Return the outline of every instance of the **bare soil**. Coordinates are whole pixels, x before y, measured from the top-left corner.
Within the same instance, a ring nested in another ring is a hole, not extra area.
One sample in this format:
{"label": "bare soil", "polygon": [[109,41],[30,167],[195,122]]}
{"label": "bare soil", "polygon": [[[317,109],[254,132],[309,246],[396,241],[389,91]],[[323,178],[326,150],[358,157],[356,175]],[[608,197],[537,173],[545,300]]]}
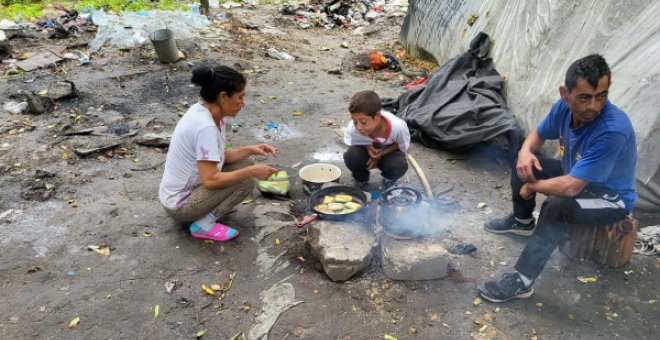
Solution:
{"label": "bare soil", "polygon": [[[225,38],[176,41],[187,58],[171,65],[159,64],[149,47],[127,51],[104,49],[85,67],[74,61],[0,80],[0,101],[7,102],[16,91],[42,91],[53,81],[67,79],[77,84],[78,97],[57,102],[54,111],[36,116],[1,113],[3,126],[16,125],[0,133],[0,213],[8,212],[0,226],[0,333],[2,338],[191,338],[204,329],[207,338],[227,339],[272,320],[268,338],[353,339],[382,339],[386,334],[402,339],[474,338],[523,339],[581,339],[604,338],[649,339],[658,337],[659,259],[636,255],[624,268],[612,269],[587,261],[571,262],[557,251],[534,287],[537,292],[529,299],[500,304],[475,301],[477,285],[510,270],[525,244],[525,237],[491,235],[483,230],[483,221],[506,213],[510,210],[506,153],[491,144],[460,155],[413,144],[411,152],[423,169],[436,192],[448,191],[442,198],[456,202],[455,210],[448,214],[452,241],[474,244],[479,249],[471,256],[457,256],[449,279],[399,282],[385,278],[376,260],[369,270],[344,283],[332,282],[318,267],[305,245],[305,230],[294,227],[307,199],[298,182],[288,199],[272,199],[255,190],[252,201],[238,206],[236,212],[223,218],[242,233],[236,240],[226,243],[207,243],[190,237],[186,230],[168,218],[156,198],[166,149],[137,145],[136,138],[148,132],[172,132],[181,112],[197,99],[197,89],[190,85],[191,68],[202,62],[235,66],[249,77],[247,105],[235,120],[237,131],[229,134],[231,144],[238,146],[266,140],[280,149],[277,160],[258,160],[288,165],[326,161],[346,169],[341,160],[343,145],[336,131],[348,122],[347,104],[353,92],[371,88],[384,97],[398,97],[406,80],[396,72],[391,80],[383,81],[384,71],[345,71],[337,76],[326,71],[340,67],[345,54],[381,50],[394,51],[402,18],[379,19],[376,33],[368,36],[352,35],[348,29],[297,29],[287,17],[280,17],[276,7],[262,6],[253,9],[232,9],[234,18],[278,27],[285,35],[275,35],[237,27],[229,22],[219,26]],[[72,46],[90,41],[94,33],[85,33],[74,39],[23,38],[10,40],[14,51],[38,51],[52,44]],[[297,304],[270,318],[268,300],[278,296],[269,289],[285,282],[293,286]],[[137,136],[65,135],[70,132],[101,125],[112,127],[110,133],[137,130]],[[208,296],[200,286],[228,283],[231,272],[236,276],[226,293]],[[296,56],[293,62],[270,59],[265,51],[269,46]],[[83,157],[77,155],[74,149],[113,145],[119,146]],[[411,167],[403,182],[421,189],[421,182]],[[107,256],[86,249],[90,245],[110,245]],[[255,238],[267,225],[282,225],[270,234]],[[270,122],[280,124],[276,137],[263,127]],[[596,283],[581,283],[576,277],[597,277]],[[55,177],[37,178],[37,170],[52,172]],[[372,178],[374,190],[381,178],[375,172]],[[70,329],[69,322],[79,316],[79,325]],[[345,170],[340,181],[348,184],[350,176]]]}

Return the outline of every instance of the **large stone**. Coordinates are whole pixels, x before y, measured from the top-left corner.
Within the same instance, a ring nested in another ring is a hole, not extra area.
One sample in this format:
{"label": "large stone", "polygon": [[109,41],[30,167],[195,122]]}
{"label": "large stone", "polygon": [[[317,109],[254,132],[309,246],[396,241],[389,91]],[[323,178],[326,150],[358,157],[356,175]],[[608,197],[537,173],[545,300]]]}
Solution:
{"label": "large stone", "polygon": [[448,275],[447,269],[451,255],[446,249],[441,240],[431,238],[421,239],[400,240],[383,233],[381,240],[381,248],[382,268],[385,276],[394,280],[429,280],[443,278]]}
{"label": "large stone", "polygon": [[376,244],[376,240],[372,230],[364,225],[331,221],[321,221],[313,223],[309,228],[308,237],[308,242],[314,255],[319,259],[327,276],[334,281],[344,281],[367,268],[371,265]]}

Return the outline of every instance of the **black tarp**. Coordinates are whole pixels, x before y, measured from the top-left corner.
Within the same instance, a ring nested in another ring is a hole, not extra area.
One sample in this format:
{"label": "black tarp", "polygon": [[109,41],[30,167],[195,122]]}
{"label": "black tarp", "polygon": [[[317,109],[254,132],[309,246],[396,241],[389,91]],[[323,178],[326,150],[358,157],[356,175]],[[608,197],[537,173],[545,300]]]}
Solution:
{"label": "black tarp", "polygon": [[495,70],[492,59],[488,57],[491,41],[488,35],[481,32],[471,41],[469,50],[463,54],[449,60],[430,76],[426,83],[403,94],[394,102],[384,103],[384,108],[392,110],[409,125],[412,139],[430,147],[452,150],[461,150],[468,149],[480,143],[488,141],[499,135],[507,133],[507,139],[516,136],[517,129],[513,114],[507,106],[502,92],[503,80],[499,73]]}

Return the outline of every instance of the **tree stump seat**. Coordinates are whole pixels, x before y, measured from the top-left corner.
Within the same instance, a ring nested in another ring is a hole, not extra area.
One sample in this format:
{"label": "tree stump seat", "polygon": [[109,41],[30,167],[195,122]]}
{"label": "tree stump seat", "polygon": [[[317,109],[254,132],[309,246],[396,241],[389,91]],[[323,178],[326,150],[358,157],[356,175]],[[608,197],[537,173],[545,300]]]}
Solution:
{"label": "tree stump seat", "polygon": [[638,221],[631,217],[615,223],[603,226],[593,225],[569,225],[569,240],[564,245],[560,247],[560,251],[567,256],[573,259],[591,259],[600,264],[615,268],[620,267],[627,263],[631,257],[635,243],[638,225]]}

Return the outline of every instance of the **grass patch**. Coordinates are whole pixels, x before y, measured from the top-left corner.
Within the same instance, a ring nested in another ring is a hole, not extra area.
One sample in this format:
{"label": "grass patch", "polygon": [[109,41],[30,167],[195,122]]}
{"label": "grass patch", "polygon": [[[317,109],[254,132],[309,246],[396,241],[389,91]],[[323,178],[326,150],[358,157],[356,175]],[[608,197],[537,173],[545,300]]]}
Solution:
{"label": "grass patch", "polygon": [[79,12],[86,12],[103,9],[107,11],[111,11],[116,13],[128,11],[135,12],[142,10],[167,10],[171,11],[182,10],[187,11],[189,3],[196,3],[199,1],[187,1],[161,0],[157,2],[152,2],[148,0],[98,0],[64,1],[50,0],[40,1],[6,0],[0,2],[0,18],[21,21],[21,20],[38,19],[43,15],[43,10],[50,7],[50,3],[58,3],[62,5],[66,8],[75,10]]}

